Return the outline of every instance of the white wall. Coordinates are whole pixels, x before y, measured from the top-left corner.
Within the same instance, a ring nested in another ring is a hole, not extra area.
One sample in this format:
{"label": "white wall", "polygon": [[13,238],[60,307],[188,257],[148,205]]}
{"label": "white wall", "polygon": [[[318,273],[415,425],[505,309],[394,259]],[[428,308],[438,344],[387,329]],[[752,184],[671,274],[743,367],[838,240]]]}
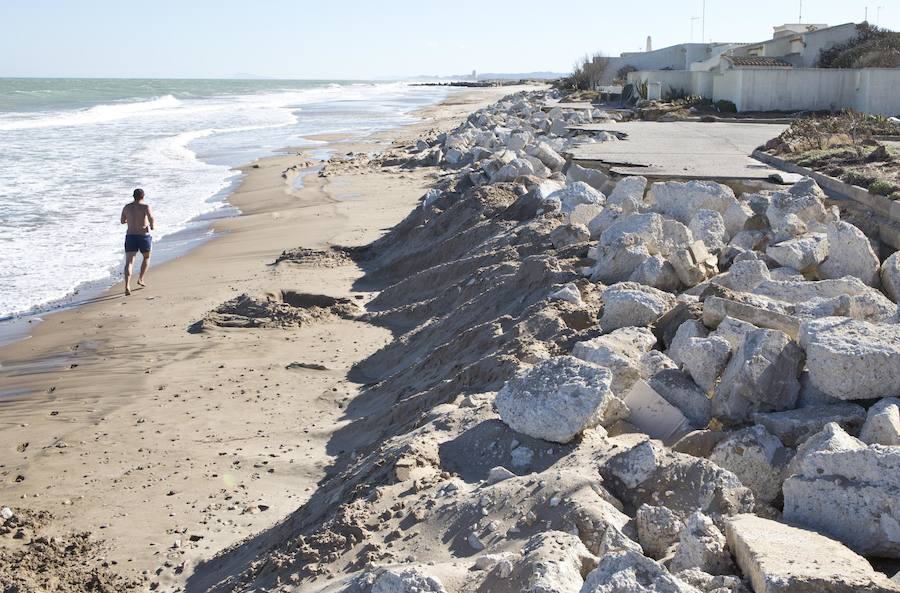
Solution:
{"label": "white wall", "polygon": [[628,82],[639,85],[642,81],[662,83],[663,96],[668,98],[674,91],[683,90],[689,94],[720,100],[731,100],[739,111],[783,111],[852,109],[866,113],[882,115],[900,115],[900,69],[796,69],[734,68],[721,73],[688,71],[640,71],[629,74]]}

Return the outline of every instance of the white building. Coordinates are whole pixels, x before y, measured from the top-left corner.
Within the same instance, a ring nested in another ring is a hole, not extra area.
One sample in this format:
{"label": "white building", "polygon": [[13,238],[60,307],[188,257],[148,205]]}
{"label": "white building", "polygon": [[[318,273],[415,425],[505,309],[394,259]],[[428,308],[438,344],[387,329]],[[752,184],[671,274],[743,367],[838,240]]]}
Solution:
{"label": "white building", "polygon": [[900,69],[883,68],[849,69],[816,68],[821,52],[857,36],[857,25],[849,23],[837,26],[788,24],[774,28],[773,38],[759,43],[734,45],[702,60],[697,60],[678,68],[641,68],[627,75],[629,83],[658,83],[663,98],[678,95],[696,95],[717,101],[726,100],[734,103],[738,111],[783,111],[852,109],[872,114],[893,115],[900,113],[900,95],[895,89],[900,88]]}

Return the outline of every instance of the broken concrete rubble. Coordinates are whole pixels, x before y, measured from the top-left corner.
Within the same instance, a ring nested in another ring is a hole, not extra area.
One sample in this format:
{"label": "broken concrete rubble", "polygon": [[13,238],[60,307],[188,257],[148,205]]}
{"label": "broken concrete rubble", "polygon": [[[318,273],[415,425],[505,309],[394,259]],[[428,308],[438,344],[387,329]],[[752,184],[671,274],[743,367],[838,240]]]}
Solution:
{"label": "broken concrete rubble", "polygon": [[799,390],[799,375],[803,361],[803,350],[785,334],[776,330],[758,329],[746,333],[740,346],[733,354],[722,376],[712,402],[713,415],[728,423],[740,423],[748,419],[754,411],[779,411],[794,408]]}
{"label": "broken concrete rubble", "polygon": [[784,483],[784,517],[786,521],[830,535],[860,554],[900,558],[900,508],[896,503],[900,494],[900,448],[865,444],[845,432],[833,422],[801,446],[790,466],[791,475]]}
{"label": "broken concrete rubble", "polygon": [[852,434],[858,434],[866,416],[866,410],[859,405],[848,403],[840,403],[828,405],[819,405],[778,412],[761,412],[753,414],[752,419],[755,423],[763,426],[783,443],[788,446],[795,447],[823,429],[825,425],[834,422],[838,424],[846,431]]}
{"label": "broken concrete rubble", "polygon": [[601,327],[608,331],[630,326],[649,326],[672,307],[675,303],[675,298],[670,294],[654,288],[631,282],[620,282],[606,288],[602,294],[603,306],[603,315],[601,321]]}
{"label": "broken concrete rubble", "polygon": [[878,444],[888,446],[900,446],[900,399],[891,397],[882,399],[870,408],[859,435],[860,440],[868,444]]}
{"label": "broken concrete rubble", "polygon": [[670,570],[677,573],[684,570],[697,569],[714,575],[723,574],[730,574],[734,572],[734,566],[727,548],[725,536],[715,525],[710,518],[698,511],[689,516],[680,535],[676,550],[669,566]]}
{"label": "broken concrete rubble", "polygon": [[585,429],[598,425],[609,425],[627,415],[627,408],[611,391],[612,373],[607,369],[586,363],[574,357],[562,356],[543,361],[507,382],[497,394],[495,402],[502,420],[514,430],[533,437],[560,443],[568,443]]}
{"label": "broken concrete rubble", "polygon": [[876,324],[839,317],[825,317],[820,319],[802,322],[799,340],[806,352],[806,363],[812,384],[830,396],[845,400],[868,399],[900,395],[900,324]]}
{"label": "broken concrete rubble", "polygon": [[709,459],[721,467],[731,471],[740,479],[743,484],[752,490],[755,498],[759,501],[770,504],[781,496],[781,488],[791,453],[776,436],[772,435],[762,426],[756,425],[732,433],[718,443],[709,455]]}
{"label": "broken concrete rubble", "polygon": [[836,541],[815,533],[752,515],[739,515],[726,520],[726,534],[727,542],[745,576],[750,580],[756,593],[896,593],[898,589],[882,575],[874,571],[867,561]]}

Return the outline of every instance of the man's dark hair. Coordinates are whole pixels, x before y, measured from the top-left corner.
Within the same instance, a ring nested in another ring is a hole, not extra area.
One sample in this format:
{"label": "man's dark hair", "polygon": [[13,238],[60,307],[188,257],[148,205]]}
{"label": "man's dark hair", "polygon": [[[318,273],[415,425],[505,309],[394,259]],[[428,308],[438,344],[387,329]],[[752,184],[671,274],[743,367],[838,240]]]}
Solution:
{"label": "man's dark hair", "polygon": [[144,190],[139,188],[134,190],[133,194],[133,198],[139,200],[144,198]]}

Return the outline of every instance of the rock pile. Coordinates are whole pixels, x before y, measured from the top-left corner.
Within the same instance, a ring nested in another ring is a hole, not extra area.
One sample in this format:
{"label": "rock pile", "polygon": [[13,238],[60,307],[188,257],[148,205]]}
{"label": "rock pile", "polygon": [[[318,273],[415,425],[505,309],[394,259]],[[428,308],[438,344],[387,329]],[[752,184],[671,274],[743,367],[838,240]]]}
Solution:
{"label": "rock pile", "polygon": [[293,569],[298,580],[340,575],[328,591],[469,591],[554,593],[900,591],[900,585],[875,570],[865,557],[900,558],[900,328],[896,300],[900,277],[895,256],[880,262],[880,248],[826,204],[822,191],[808,178],[788,188],[736,195],[729,186],[703,181],[649,183],[639,176],[619,180],[566,162],[562,155],[575,142],[615,141],[607,135],[576,135],[568,127],[606,114],[584,110],[543,109],[546,93],[512,95],[385,165],[442,167],[446,174],[409,217],[367,250],[367,280],[382,287],[364,319],[388,325],[400,336],[356,369],[372,383],[360,397],[352,430],[371,436],[338,464],[316,494],[267,545],[279,562],[259,562],[219,590],[253,590],[280,582]]}

